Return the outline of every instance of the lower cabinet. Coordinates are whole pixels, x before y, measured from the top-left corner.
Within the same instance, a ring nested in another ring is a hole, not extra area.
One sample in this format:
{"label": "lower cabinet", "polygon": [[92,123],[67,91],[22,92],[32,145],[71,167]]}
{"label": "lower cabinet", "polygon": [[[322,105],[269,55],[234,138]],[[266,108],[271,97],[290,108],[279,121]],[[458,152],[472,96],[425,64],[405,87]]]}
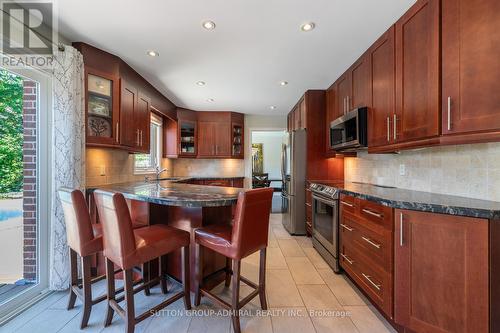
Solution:
{"label": "lower cabinet", "polygon": [[402,210],[395,210],[395,300],[395,322],[415,332],[437,333],[450,332],[471,332],[480,333],[489,331],[489,302],[488,221],[480,219]]}
{"label": "lower cabinet", "polygon": [[186,183],[196,185],[215,186],[228,187],[232,187],[243,188],[244,186],[244,178],[228,178],[230,179],[224,178],[226,179],[192,179],[187,181]]}
{"label": "lower cabinet", "polygon": [[356,283],[368,296],[389,318],[393,318],[393,257],[392,253],[393,245],[393,209],[349,196],[341,195],[340,204],[340,265]]}

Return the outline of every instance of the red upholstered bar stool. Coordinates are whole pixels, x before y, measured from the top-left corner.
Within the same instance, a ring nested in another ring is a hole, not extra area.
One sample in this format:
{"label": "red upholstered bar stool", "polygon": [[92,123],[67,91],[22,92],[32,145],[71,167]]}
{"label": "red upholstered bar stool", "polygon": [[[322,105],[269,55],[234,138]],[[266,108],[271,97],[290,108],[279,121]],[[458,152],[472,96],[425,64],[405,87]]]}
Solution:
{"label": "red upholstered bar stool", "polygon": [[[268,239],[269,223],[273,192],[272,188],[262,188],[239,193],[233,225],[216,225],[200,228],[195,230],[197,270],[196,274],[197,284],[195,299],[195,305],[199,306],[202,296],[207,296],[225,308],[233,310],[232,317],[233,328],[236,333],[241,332],[238,311],[258,294],[263,311],[267,309],[267,305],[265,293],[266,251]],[[202,247],[206,247],[232,260],[232,304],[227,303],[209,291],[203,288]],[[260,251],[259,283],[257,285],[240,275],[241,263],[242,259],[256,252]],[[240,281],[256,289],[240,302],[239,294]]]}
{"label": "red upholstered bar stool", "polygon": [[[188,311],[191,307],[190,294],[189,252],[190,236],[188,232],[175,228],[163,225],[153,225],[133,230],[130,213],[124,197],[121,193],[111,193],[98,190],[94,192],[94,197],[100,218],[103,225],[103,238],[104,248],[103,253],[106,260],[106,272],[108,283],[108,307],[105,326],[110,326],[115,311],[126,321],[127,325],[126,333],[134,332],[135,325],[163,308],[179,299],[184,298],[185,307]],[[167,299],[158,305],[136,317],[134,305],[134,293],[162,281],[166,274],[165,270],[166,255],[182,247],[182,276],[183,290]],[[154,278],[134,289],[132,271],[134,267],[150,261],[156,258],[160,258],[160,276]],[[115,297],[115,284],[113,270],[113,263],[124,271],[125,294],[126,308],[122,308]]]}

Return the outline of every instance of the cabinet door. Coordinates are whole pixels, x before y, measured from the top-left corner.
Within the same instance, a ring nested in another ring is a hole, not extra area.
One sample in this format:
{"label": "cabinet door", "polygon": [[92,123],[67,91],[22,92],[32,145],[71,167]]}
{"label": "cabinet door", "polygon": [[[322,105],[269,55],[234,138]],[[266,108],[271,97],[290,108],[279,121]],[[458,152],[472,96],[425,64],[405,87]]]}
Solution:
{"label": "cabinet door", "polygon": [[396,141],[407,141],[427,138],[440,135],[440,64],[439,44],[440,0],[419,0],[414,6],[409,9],[396,24],[396,116],[393,120],[396,127]]}
{"label": "cabinet door", "polygon": [[121,144],[125,146],[131,147],[135,147],[139,145],[139,130],[135,123],[135,116],[137,105],[137,92],[136,88],[124,80],[121,80],[121,88],[120,111]]}
{"label": "cabinet door", "polygon": [[202,121],[198,123],[198,136],[199,140],[198,149],[198,155],[208,157],[215,156],[215,129],[214,131],[215,123],[213,122],[208,122]]}
{"label": "cabinet door", "polygon": [[337,89],[336,91],[337,85],[333,85],[325,92],[326,104],[326,133],[325,141],[326,145],[326,150],[328,153],[331,149],[330,144],[330,123],[337,118],[338,118],[337,113],[337,105],[336,101]]}
{"label": "cabinet door", "polygon": [[300,116],[300,128],[304,128],[303,129],[307,128],[307,113],[305,97],[300,101],[298,109]]}
{"label": "cabinet door", "polygon": [[365,54],[352,66],[350,70],[351,90],[351,94],[349,98],[349,110],[356,108],[363,107],[371,107],[371,83],[370,58],[369,54]]}
{"label": "cabinet door", "polygon": [[301,127],[301,122],[300,109],[298,104],[294,109],[293,112],[294,126],[294,130],[300,129]]}
{"label": "cabinet door", "polygon": [[395,300],[394,309],[396,322],[416,332],[440,333],[447,332],[488,332],[488,221],[474,218],[459,217],[447,215],[400,210],[396,210],[395,275]]}
{"label": "cabinet door", "polygon": [[137,111],[135,117],[135,123],[139,130],[139,144],[137,150],[141,152],[149,153],[150,149],[150,124],[151,120],[150,109],[150,99],[146,96],[142,94],[139,94],[138,102],[137,107]]}
{"label": "cabinet door", "polygon": [[394,33],[394,27],[391,27],[382,37],[378,39],[370,49],[369,53],[371,65],[372,81],[371,87],[372,95],[371,107],[369,117],[369,147],[387,145],[393,140],[393,133],[391,125],[395,109],[395,56]]}
{"label": "cabinet door", "polygon": [[442,104],[443,116],[442,128],[443,134],[451,134],[468,132],[500,130],[500,79],[500,1],[496,0],[443,0],[442,31],[443,85]]}
{"label": "cabinet door", "polygon": [[178,136],[179,156],[193,157],[197,155],[197,121],[180,119],[178,121]]}
{"label": "cabinet door", "polygon": [[218,157],[231,157],[232,144],[231,139],[232,138],[231,131],[231,123],[227,122],[217,122],[214,127],[215,133],[215,155]]}
{"label": "cabinet door", "polygon": [[337,81],[337,90],[338,94],[337,103],[337,113],[338,117],[339,117],[347,113],[350,109],[349,104],[349,100],[351,92],[349,75],[347,73],[340,77]]}

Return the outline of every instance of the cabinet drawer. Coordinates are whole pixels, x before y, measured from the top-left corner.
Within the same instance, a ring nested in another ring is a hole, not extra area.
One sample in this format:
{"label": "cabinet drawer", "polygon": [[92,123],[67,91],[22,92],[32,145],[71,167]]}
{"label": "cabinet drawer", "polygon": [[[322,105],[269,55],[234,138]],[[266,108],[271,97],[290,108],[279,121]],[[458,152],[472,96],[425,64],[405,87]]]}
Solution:
{"label": "cabinet drawer", "polygon": [[374,223],[374,224],[382,226],[387,229],[392,230],[393,210],[392,208],[380,205],[373,202],[368,201],[359,199],[359,215],[365,219]]}
{"label": "cabinet drawer", "polygon": [[349,214],[345,213],[341,223],[343,225],[347,225],[354,231],[350,232],[344,227],[340,227],[346,231],[341,233],[341,237],[346,237],[346,241],[356,249],[366,256],[372,263],[378,266],[383,270],[387,272],[392,272],[392,232],[384,229],[379,233],[373,231],[365,227],[366,222],[362,219],[358,221]]}
{"label": "cabinet drawer", "polygon": [[348,244],[341,242],[340,251],[340,265],[357,284],[369,297],[374,302],[389,316],[393,317],[392,302],[392,275],[380,269],[376,266],[369,264],[365,257],[357,250]]}
{"label": "cabinet drawer", "polygon": [[353,213],[357,212],[356,211],[356,198],[342,194],[340,198],[340,204],[341,210],[347,211]]}

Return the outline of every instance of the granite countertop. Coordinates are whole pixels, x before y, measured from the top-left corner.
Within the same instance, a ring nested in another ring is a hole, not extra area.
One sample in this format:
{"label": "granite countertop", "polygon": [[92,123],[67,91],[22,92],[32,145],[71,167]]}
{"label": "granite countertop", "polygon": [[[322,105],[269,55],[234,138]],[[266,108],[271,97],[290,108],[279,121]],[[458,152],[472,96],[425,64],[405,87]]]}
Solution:
{"label": "granite countertop", "polygon": [[496,220],[500,220],[500,202],[491,201],[448,195],[402,189],[398,188],[382,187],[376,185],[350,182],[333,182],[311,181],[311,183],[319,183],[329,185],[338,189],[342,193],[378,203],[393,208],[447,214],[452,215],[472,217]]}
{"label": "granite countertop", "polygon": [[241,188],[195,185],[180,183],[177,181],[159,180],[161,181],[139,182],[132,182],[98,186],[86,189],[89,191],[102,190],[122,193],[128,199],[143,201],[163,205],[189,207],[212,207],[229,206],[235,204],[239,193],[246,190]]}

